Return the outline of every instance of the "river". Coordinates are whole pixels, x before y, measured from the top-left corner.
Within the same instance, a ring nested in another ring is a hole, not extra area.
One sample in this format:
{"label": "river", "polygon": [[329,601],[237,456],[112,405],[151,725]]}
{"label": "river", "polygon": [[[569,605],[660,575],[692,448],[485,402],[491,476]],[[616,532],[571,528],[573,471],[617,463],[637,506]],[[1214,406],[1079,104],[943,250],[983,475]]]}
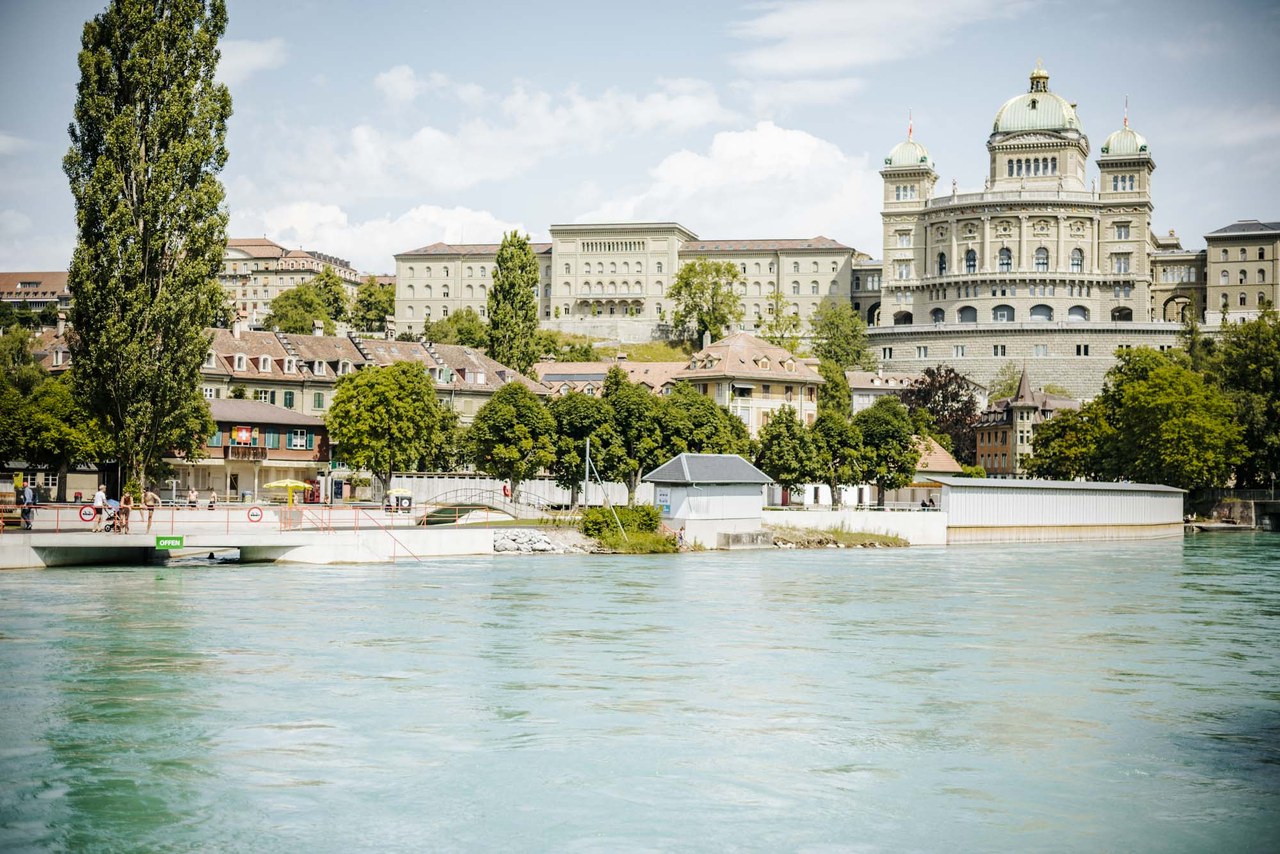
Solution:
{"label": "river", "polygon": [[662,558],[603,556],[457,558],[411,565],[332,567],[203,564],[0,572],[0,849],[7,851],[1081,851],[1273,851],[1280,843],[1280,535],[1226,534],[1147,543],[691,554]]}

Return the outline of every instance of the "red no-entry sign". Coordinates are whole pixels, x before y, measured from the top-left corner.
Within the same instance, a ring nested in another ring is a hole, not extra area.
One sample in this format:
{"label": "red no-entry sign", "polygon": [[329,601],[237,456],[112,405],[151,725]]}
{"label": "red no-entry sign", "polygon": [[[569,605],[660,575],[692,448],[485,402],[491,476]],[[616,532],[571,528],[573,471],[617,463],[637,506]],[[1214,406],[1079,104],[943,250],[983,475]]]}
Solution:
{"label": "red no-entry sign", "polygon": [[261,521],[263,517],[263,512],[261,508],[255,506],[248,509],[247,516],[250,522],[256,523]]}
{"label": "red no-entry sign", "polygon": [[82,521],[89,522],[93,520],[95,516],[95,510],[93,506],[89,505],[83,505],[79,511],[79,515]]}

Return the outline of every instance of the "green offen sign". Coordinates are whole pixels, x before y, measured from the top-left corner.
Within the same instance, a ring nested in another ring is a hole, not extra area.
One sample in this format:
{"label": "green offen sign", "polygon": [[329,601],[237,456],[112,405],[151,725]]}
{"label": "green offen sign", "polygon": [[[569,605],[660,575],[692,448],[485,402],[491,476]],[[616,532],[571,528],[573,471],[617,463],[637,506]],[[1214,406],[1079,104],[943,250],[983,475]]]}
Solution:
{"label": "green offen sign", "polygon": [[156,540],[155,549],[164,550],[180,549],[184,547],[184,536],[157,536]]}

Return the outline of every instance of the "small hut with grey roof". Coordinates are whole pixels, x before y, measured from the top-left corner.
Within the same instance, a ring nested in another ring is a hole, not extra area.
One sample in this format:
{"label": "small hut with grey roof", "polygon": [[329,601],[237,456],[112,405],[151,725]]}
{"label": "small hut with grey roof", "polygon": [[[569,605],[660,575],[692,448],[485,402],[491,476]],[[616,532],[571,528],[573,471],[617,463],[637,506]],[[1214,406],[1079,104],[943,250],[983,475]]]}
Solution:
{"label": "small hut with grey roof", "polygon": [[764,486],[771,482],[771,478],[740,456],[731,454],[705,454],[683,453],[643,476],[643,481],[654,484],[654,502],[662,514],[663,524],[675,531],[683,529],[686,542],[715,548],[742,539],[733,535],[760,533],[762,529]]}

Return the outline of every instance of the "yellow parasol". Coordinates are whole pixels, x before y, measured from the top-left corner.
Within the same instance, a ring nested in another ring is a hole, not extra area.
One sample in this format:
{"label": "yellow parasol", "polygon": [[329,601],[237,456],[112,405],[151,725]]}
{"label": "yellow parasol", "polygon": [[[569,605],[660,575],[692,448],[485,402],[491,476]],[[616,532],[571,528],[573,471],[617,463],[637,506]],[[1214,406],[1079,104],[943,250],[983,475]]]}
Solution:
{"label": "yellow parasol", "polygon": [[295,490],[306,490],[310,488],[309,484],[299,481],[291,479],[285,479],[268,483],[264,485],[264,489],[283,489],[287,490],[287,501],[288,505],[292,506],[292,495]]}
{"label": "yellow parasol", "polygon": [[396,496],[408,496],[413,494],[411,489],[403,488],[393,488],[386,492],[387,495]]}

